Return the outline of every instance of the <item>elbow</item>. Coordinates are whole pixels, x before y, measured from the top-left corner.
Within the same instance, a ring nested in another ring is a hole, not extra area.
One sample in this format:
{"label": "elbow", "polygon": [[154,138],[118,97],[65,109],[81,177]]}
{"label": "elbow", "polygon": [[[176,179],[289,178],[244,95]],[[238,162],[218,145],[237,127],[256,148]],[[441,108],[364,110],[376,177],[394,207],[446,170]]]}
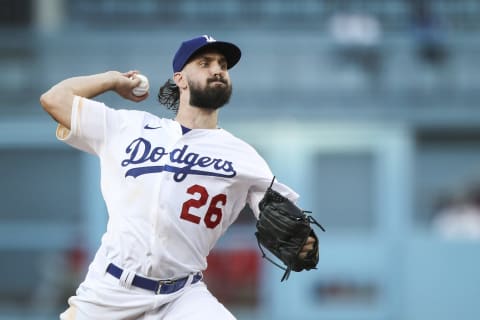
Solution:
{"label": "elbow", "polygon": [[54,98],[50,91],[47,91],[40,96],[40,103],[43,108],[46,112],[51,113],[51,109],[53,108],[54,104]]}
{"label": "elbow", "polygon": [[69,99],[71,95],[63,90],[59,90],[59,89],[56,85],[49,90],[44,93],[40,96],[40,103],[44,110],[51,115],[54,116],[54,114],[61,112],[65,109],[65,105],[69,104],[73,98]]}
{"label": "elbow", "polygon": [[73,95],[57,90],[54,87],[48,91],[44,93],[40,96],[40,103],[44,110],[57,122],[63,125],[68,128],[70,124],[70,118],[71,106],[73,99]]}

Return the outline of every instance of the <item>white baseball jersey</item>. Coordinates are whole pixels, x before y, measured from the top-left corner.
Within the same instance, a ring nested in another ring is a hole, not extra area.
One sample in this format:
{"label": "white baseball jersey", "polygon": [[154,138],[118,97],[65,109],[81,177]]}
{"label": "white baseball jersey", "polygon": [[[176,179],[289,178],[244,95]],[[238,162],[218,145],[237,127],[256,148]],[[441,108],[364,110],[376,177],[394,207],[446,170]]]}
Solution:
{"label": "white baseball jersey", "polygon": [[[173,120],[161,118],[146,112],[129,110],[114,110],[99,102],[85,98],[75,97],[72,108],[71,129],[59,126],[56,137],[79,149],[99,156],[101,169],[101,189],[109,214],[107,229],[96,258],[101,254],[103,259],[147,277],[166,279],[178,278],[207,268],[206,257],[219,238],[235,220],[247,202],[258,217],[258,204],[272,180],[273,175],[267,164],[251,146],[222,129],[194,129],[184,133],[180,124]],[[275,182],[274,188],[294,202],[299,195],[281,183]]]}

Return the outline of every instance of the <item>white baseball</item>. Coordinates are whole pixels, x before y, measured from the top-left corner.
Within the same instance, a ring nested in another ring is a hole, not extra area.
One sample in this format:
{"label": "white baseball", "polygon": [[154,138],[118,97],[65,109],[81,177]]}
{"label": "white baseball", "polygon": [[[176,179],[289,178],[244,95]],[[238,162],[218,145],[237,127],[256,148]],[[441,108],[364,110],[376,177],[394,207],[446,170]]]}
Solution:
{"label": "white baseball", "polygon": [[136,74],[133,76],[133,80],[135,78],[139,78],[141,81],[139,85],[132,90],[133,95],[138,96],[142,96],[146,94],[148,92],[149,88],[149,81],[147,77],[141,74]]}

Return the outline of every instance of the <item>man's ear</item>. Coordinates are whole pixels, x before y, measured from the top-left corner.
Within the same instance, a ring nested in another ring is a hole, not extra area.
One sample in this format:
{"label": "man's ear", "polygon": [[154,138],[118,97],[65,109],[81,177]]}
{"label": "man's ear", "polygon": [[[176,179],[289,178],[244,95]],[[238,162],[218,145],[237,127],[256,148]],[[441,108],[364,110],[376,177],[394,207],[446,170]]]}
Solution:
{"label": "man's ear", "polygon": [[182,72],[176,72],[174,75],[173,79],[177,86],[182,89],[186,89],[187,87],[187,82]]}

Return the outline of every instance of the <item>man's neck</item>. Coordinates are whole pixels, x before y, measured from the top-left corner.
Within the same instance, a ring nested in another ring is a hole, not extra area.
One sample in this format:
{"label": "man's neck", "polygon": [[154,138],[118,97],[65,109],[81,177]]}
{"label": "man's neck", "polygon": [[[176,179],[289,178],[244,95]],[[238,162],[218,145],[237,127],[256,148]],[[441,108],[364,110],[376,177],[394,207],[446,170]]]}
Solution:
{"label": "man's neck", "polygon": [[218,110],[212,110],[195,107],[186,104],[180,106],[176,115],[175,120],[185,127],[192,129],[213,129],[217,128],[218,114]]}

